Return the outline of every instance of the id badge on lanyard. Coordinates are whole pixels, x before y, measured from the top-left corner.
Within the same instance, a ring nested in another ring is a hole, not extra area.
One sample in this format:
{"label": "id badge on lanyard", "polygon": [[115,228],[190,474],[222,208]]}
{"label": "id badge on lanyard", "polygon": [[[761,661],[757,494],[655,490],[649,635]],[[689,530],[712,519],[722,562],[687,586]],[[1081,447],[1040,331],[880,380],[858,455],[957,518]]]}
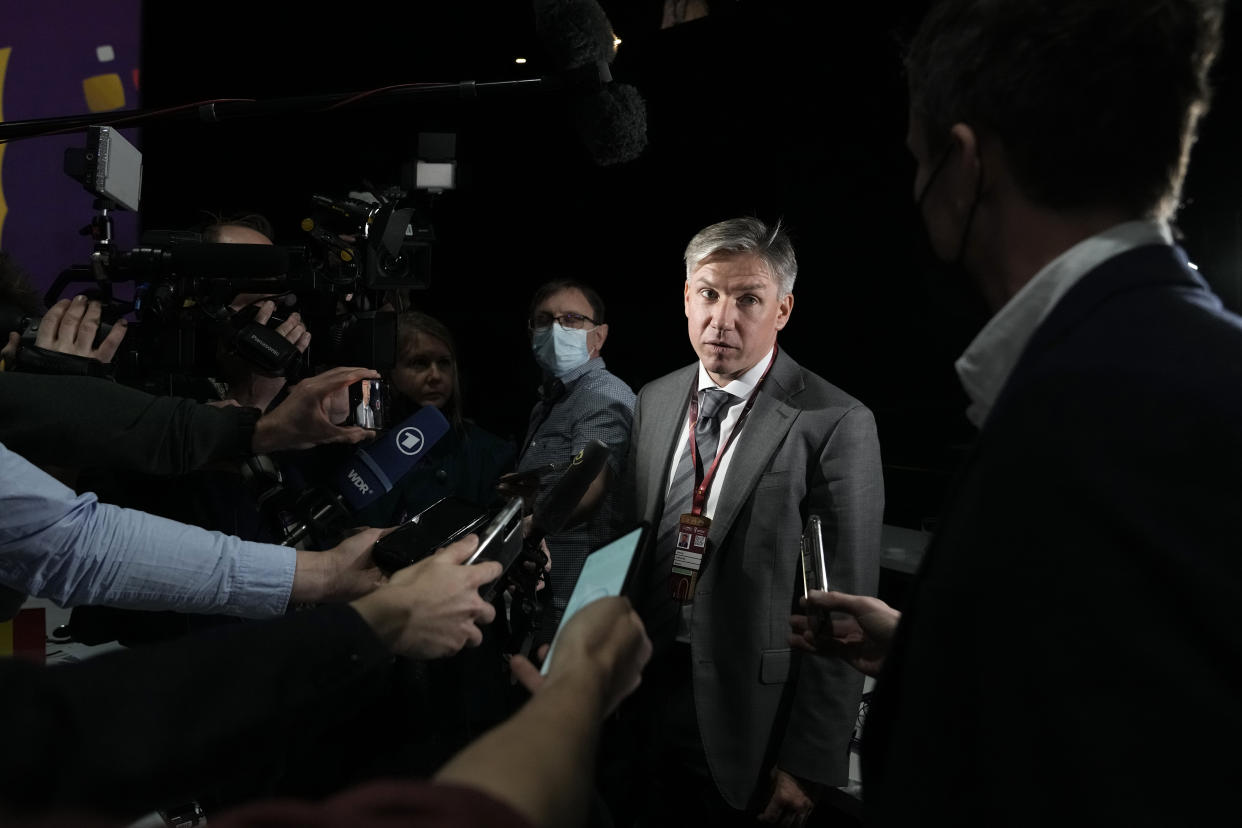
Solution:
{"label": "id badge on lanyard", "polygon": [[672,597],[682,603],[688,603],[693,597],[699,575],[707,554],[708,533],[711,523],[710,519],[702,515],[691,513],[685,513],[680,516],[670,578],[670,586]]}

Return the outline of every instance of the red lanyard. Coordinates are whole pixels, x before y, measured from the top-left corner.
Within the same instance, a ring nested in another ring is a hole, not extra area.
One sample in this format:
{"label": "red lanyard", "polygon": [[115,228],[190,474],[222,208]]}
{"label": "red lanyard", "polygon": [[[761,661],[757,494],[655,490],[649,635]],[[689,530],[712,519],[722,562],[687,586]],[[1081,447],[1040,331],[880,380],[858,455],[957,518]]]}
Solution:
{"label": "red lanyard", "polygon": [[777,346],[774,345],[772,357],[748,399],[725,444],[719,448],[709,469],[704,473],[700,466],[696,443],[695,433],[699,411],[697,381],[690,391],[689,448],[697,482],[692,501],[692,514],[701,515],[705,506],[708,492],[721,460],[738,435],[777,356]]}

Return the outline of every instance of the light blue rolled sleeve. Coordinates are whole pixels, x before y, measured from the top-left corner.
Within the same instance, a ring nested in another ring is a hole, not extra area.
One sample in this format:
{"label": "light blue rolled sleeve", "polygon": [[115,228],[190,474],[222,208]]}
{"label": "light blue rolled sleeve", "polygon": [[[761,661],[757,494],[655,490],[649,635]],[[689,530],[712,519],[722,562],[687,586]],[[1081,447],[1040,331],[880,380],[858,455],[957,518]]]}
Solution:
{"label": "light blue rolled sleeve", "polygon": [[100,503],[92,493],[77,494],[0,443],[0,583],[33,596],[49,599],[62,606],[103,605],[125,608],[236,615],[255,618],[275,616],[285,612],[293,584],[297,553],[291,548],[248,541],[125,508]]}

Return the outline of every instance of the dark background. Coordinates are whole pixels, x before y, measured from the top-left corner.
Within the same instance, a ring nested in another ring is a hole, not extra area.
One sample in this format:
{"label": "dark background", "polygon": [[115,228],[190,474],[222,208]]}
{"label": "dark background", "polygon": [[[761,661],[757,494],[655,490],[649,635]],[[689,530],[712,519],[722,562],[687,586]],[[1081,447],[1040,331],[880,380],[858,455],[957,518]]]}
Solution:
{"label": "dark background", "polygon": [[[381,188],[398,182],[401,163],[413,158],[419,132],[456,133],[459,187],[436,200],[430,288],[415,294],[415,305],[447,322],[458,339],[468,415],[490,430],[521,439],[537,379],[523,325],[530,293],[542,280],[565,275],[595,284],[606,299],[611,333],[603,354],[610,368],[634,387],[693,360],[681,307],[683,247],[696,230],[743,213],[786,222],[801,260],[794,312],[780,342],[798,361],[861,399],[877,414],[889,488],[888,522],[915,527],[937,512],[944,479],[971,434],[952,364],[985,319],[968,287],[941,274],[927,257],[911,200],[912,163],[904,150],[905,107],[899,45],[925,8],[926,2],[844,3],[737,0],[713,3],[708,17],[661,30],[662,1],[617,0],[602,3],[622,43],[612,70],[617,81],[635,85],[647,103],[648,147],[636,161],[614,166],[595,165],[568,122],[566,102],[555,96],[513,96],[465,102],[394,105],[334,113],[236,119],[217,125],[171,124],[144,128],[144,229],[186,228],[200,219],[200,211],[258,210],[275,222],[278,243],[304,243],[298,223],[309,212],[311,193],[342,197],[368,180]],[[364,90],[398,83],[533,78],[552,69],[535,35],[531,4],[489,0],[469,3],[362,4],[309,15],[306,4],[264,3],[266,25],[228,6],[200,10],[191,25],[174,4],[145,3],[143,26],[144,108],[231,97],[273,99]],[[1227,49],[1217,71],[1218,98],[1195,152],[1180,223],[1188,249],[1230,307],[1242,305],[1242,215],[1234,195],[1239,176],[1238,62]]]}

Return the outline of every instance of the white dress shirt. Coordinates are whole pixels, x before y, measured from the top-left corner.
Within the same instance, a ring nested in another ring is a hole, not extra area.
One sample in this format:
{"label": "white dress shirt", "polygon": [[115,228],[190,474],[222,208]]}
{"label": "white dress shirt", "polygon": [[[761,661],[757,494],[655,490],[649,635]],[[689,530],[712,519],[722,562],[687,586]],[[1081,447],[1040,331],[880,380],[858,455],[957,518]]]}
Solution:
{"label": "white dress shirt", "polygon": [[[727,445],[745,407],[745,403],[765,373],[772,358],[773,350],[770,351],[742,376],[730,382],[721,389],[741,400],[730,407],[720,426],[718,449]],[[703,514],[710,519],[713,515],[726,479],[732,457],[735,453],[737,443],[743,438],[740,432],[737,440],[733,441],[721,459],[710,487]],[[689,417],[687,413],[669,469],[669,487],[676,474],[676,470],[689,446]],[[710,388],[719,388],[700,361],[698,368],[698,389],[702,406],[702,390]]]}

